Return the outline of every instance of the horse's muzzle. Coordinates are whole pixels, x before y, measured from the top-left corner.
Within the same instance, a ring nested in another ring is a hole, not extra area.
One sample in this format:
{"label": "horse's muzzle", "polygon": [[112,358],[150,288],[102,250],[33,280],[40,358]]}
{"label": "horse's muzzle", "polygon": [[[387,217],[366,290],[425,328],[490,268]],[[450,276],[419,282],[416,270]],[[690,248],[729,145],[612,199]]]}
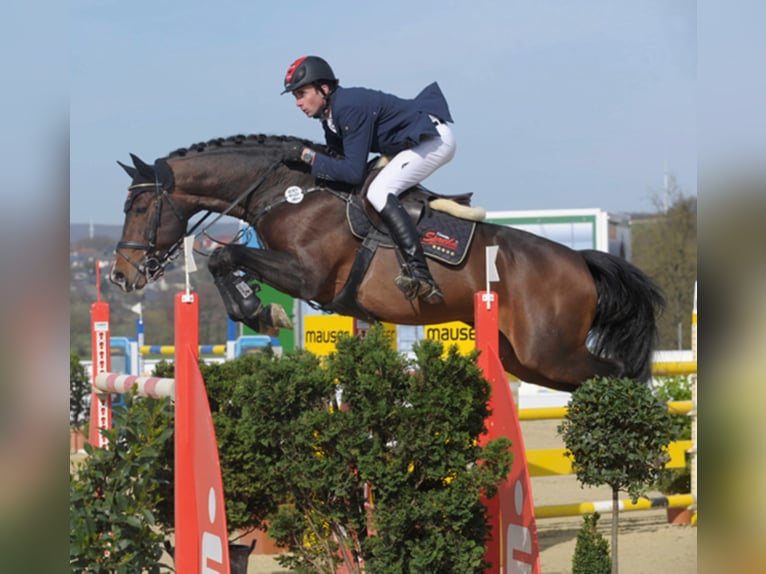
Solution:
{"label": "horse's muzzle", "polygon": [[113,266],[109,276],[109,280],[120,288],[124,292],[128,293],[133,291],[142,289],[146,283],[146,278],[140,273],[134,271],[133,276],[129,278],[129,275]]}

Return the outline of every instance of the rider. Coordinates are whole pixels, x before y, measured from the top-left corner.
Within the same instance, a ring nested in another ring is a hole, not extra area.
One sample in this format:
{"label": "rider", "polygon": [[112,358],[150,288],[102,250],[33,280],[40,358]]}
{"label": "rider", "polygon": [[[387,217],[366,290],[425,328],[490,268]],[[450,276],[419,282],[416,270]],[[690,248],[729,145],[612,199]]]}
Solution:
{"label": "rider", "polygon": [[444,300],[441,291],[429,272],[417,229],[397,197],[404,191],[419,183],[453,158],[455,151],[455,137],[446,122],[453,122],[447,103],[437,83],[429,84],[415,99],[404,99],[379,91],[360,87],[342,88],[327,61],[315,55],[296,59],[287,70],[282,94],[292,92],[298,106],[307,116],[321,120],[328,147],[341,152],[343,157],[333,157],[302,147],[292,150],[296,157],[285,159],[301,160],[310,165],[313,176],[359,185],[365,177],[369,152],[379,153],[392,158],[369,186],[367,197],[369,202],[387,225],[394,241],[406,260],[396,284],[410,300],[419,297],[429,303],[438,303]]}

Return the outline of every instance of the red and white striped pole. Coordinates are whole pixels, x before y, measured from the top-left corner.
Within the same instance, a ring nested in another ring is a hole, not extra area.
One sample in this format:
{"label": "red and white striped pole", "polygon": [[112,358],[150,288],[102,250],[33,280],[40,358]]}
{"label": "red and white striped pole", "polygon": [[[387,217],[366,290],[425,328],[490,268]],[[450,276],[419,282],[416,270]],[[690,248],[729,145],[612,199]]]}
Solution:
{"label": "red and white striped pole", "polygon": [[175,398],[175,383],[174,379],[121,374],[115,373],[101,373],[95,377],[95,386],[103,392],[114,393],[126,393],[130,392],[135,388],[138,394],[144,396],[150,396],[156,398],[166,397]]}
{"label": "red and white striped pole", "polygon": [[102,373],[108,373],[110,369],[110,312],[108,303],[101,300],[100,283],[100,262],[96,260],[96,271],[97,301],[91,305],[92,365],[92,391],[88,440],[92,447],[107,447],[107,441],[100,431],[104,429],[110,429],[112,425],[111,414],[111,395],[101,391],[95,385],[96,377]]}

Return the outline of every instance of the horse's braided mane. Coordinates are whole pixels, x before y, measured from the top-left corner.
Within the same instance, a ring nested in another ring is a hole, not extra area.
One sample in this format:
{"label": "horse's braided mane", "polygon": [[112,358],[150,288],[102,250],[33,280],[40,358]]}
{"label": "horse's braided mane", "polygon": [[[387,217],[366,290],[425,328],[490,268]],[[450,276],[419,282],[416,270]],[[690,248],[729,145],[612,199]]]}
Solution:
{"label": "horse's braided mane", "polygon": [[226,148],[235,148],[238,146],[254,146],[282,148],[286,143],[298,142],[316,149],[320,149],[324,146],[317,145],[313,142],[292,136],[278,135],[252,134],[250,135],[237,135],[224,138],[216,138],[203,142],[196,143],[184,148],[180,148],[173,151],[168,155],[169,158],[178,157],[183,157],[193,153],[203,153],[207,151],[220,150]]}

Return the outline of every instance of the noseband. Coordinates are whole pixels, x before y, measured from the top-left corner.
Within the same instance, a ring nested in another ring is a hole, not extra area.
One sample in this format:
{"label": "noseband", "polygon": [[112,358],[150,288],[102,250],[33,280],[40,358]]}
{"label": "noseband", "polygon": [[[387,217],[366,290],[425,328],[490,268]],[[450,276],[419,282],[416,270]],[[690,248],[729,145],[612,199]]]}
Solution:
{"label": "noseband", "polygon": [[[146,230],[148,236],[146,242],[120,240],[117,244],[116,252],[120,255],[138,271],[136,278],[143,276],[152,281],[158,279],[164,272],[168,264],[180,254],[180,247],[183,242],[184,233],[166,252],[162,253],[157,249],[157,237],[162,214],[163,204],[167,202],[179,222],[186,228],[187,220],[180,211],[172,200],[169,194],[156,179],[154,183],[142,183],[131,185],[128,189],[130,193],[124,207],[124,213],[128,213],[137,197],[144,193],[153,191],[156,197],[155,206]],[[122,249],[144,250],[144,257],[137,263],[126,255]]]}

